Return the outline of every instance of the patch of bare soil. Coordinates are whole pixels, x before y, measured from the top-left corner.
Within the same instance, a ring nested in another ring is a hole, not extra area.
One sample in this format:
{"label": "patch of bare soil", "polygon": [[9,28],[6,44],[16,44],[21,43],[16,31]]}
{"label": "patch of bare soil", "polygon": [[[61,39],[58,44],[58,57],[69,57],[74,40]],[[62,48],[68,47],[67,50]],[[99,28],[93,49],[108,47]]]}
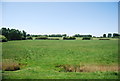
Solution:
{"label": "patch of bare soil", "polygon": [[69,65],[65,64],[67,65],[61,65],[55,66],[60,68],[63,69],[59,72],[63,71],[66,72],[89,72],[102,71],[118,71],[119,68],[120,70],[120,68],[117,67],[119,66],[107,65],[86,65],[82,66],[76,65]]}

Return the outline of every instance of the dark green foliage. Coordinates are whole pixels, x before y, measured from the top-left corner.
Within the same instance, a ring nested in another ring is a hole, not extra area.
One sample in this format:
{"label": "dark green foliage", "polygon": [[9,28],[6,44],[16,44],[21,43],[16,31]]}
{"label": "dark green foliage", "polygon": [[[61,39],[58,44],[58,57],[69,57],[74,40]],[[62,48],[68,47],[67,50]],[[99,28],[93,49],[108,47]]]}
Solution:
{"label": "dark green foliage", "polygon": [[75,34],[74,37],[92,37],[92,35],[85,35]]}
{"label": "dark green foliage", "polygon": [[83,37],[82,40],[91,40],[91,38],[89,37]]}
{"label": "dark green foliage", "polygon": [[34,39],[39,40],[47,40],[49,38],[45,36],[41,36]]}
{"label": "dark green foliage", "polygon": [[39,35],[30,35],[33,37],[39,37]]}
{"label": "dark green foliage", "polygon": [[51,34],[53,35],[49,35],[49,37],[62,37],[62,35],[60,34]]}
{"label": "dark green foliage", "polygon": [[73,37],[63,37],[63,40],[75,40],[77,38]]}
{"label": "dark green foliage", "polygon": [[44,34],[46,35],[39,35],[42,36],[49,37],[47,36],[49,35]]}
{"label": "dark green foliage", "polygon": [[37,37],[44,36],[48,37],[50,35],[30,35],[33,37]]}
{"label": "dark green foliage", "polygon": [[21,31],[15,29],[11,29],[8,35],[9,36],[9,40],[21,40],[22,39],[22,35]]}
{"label": "dark green foliage", "polygon": [[34,38],[37,40],[59,40],[59,38],[49,38],[46,36],[41,36],[39,37]]}
{"label": "dark green foliage", "polygon": [[23,40],[21,39],[25,40],[26,38],[26,33],[23,29],[23,32],[19,31],[20,30],[6,28],[2,28],[0,31],[1,35],[3,35],[9,40]]}
{"label": "dark green foliage", "polygon": [[29,34],[25,35],[28,36],[32,36]]}
{"label": "dark green foliage", "polygon": [[51,37],[66,37],[68,35],[66,34],[52,34],[50,35],[30,35],[33,37],[38,37],[42,36]]}
{"label": "dark green foliage", "polygon": [[79,34],[75,34],[74,37],[81,37],[81,35]]}
{"label": "dark green foliage", "polygon": [[34,39],[30,36],[26,38],[28,39],[26,40],[30,40]]}
{"label": "dark green foliage", "polygon": [[112,34],[110,33],[108,33],[108,38],[111,38],[112,36]]}
{"label": "dark green foliage", "polygon": [[66,37],[68,35],[66,34],[54,34],[50,35],[47,36],[51,37]]}
{"label": "dark green foliage", "polygon": [[0,30],[0,34],[3,35],[9,40],[9,35],[8,35],[10,30],[8,29],[10,28],[6,29],[8,28],[3,28]]}
{"label": "dark green foliage", "polygon": [[48,40],[60,40],[57,38],[48,38]]}
{"label": "dark green foliage", "polygon": [[116,33],[113,33],[113,38],[120,38],[120,34]]}
{"label": "dark green foliage", "polygon": [[0,42],[7,42],[7,38],[5,36],[1,35],[0,36]]}
{"label": "dark green foliage", "polygon": [[66,34],[61,35],[64,37],[65,37],[68,35]]}
{"label": "dark green foliage", "polygon": [[26,32],[24,30],[22,31],[23,35],[22,40],[26,40],[26,36],[27,36]]}
{"label": "dark green foliage", "polygon": [[106,34],[103,34],[103,37],[106,38]]}

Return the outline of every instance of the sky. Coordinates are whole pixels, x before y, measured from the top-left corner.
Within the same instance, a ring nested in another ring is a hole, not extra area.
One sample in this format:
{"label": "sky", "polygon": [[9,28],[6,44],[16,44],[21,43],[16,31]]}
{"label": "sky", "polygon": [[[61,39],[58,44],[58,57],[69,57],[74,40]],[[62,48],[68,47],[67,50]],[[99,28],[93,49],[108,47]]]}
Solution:
{"label": "sky", "polygon": [[1,12],[0,14],[2,14],[2,21],[1,27],[7,27],[21,30],[25,30],[27,33],[32,34],[66,34],[70,35],[79,34],[85,35],[83,34],[90,34],[94,36],[102,36],[105,32],[106,34],[110,33],[114,33],[118,32],[118,3],[116,2],[3,2],[2,5],[2,13]]}

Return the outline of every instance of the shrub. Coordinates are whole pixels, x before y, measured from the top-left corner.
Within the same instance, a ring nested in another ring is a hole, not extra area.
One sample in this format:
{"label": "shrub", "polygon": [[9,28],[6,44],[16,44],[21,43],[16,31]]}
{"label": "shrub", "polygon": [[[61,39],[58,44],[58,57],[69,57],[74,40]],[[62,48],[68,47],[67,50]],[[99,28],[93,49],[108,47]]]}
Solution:
{"label": "shrub", "polygon": [[41,36],[34,39],[39,40],[47,40],[49,38],[45,36]]}
{"label": "shrub", "polygon": [[57,38],[48,38],[48,40],[60,40]]}
{"label": "shrub", "polygon": [[91,40],[91,38],[89,37],[83,37],[82,40]]}
{"label": "shrub", "polygon": [[63,37],[63,40],[75,40],[77,38],[73,37]]}
{"label": "shrub", "polygon": [[5,36],[1,35],[0,36],[0,42],[7,42],[7,38]]}
{"label": "shrub", "polygon": [[30,40],[34,39],[30,36],[26,38],[28,39],[26,40]]}

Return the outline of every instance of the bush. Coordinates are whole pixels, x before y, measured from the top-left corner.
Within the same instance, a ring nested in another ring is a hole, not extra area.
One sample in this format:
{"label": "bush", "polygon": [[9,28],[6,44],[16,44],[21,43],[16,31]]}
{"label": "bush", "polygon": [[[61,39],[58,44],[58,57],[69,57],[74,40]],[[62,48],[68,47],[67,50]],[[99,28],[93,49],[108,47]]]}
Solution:
{"label": "bush", "polygon": [[77,38],[73,37],[63,37],[63,40],[75,40]]}
{"label": "bush", "polygon": [[7,42],[7,38],[5,36],[1,35],[0,36],[0,42]]}
{"label": "bush", "polygon": [[57,38],[48,38],[48,40],[60,40]]}
{"label": "bush", "polygon": [[91,40],[91,38],[89,37],[83,37],[82,40]]}
{"label": "bush", "polygon": [[45,36],[41,36],[34,39],[37,40],[47,40],[49,38]]}
{"label": "bush", "polygon": [[31,37],[27,37],[27,40],[31,40],[34,39],[30,36]]}

